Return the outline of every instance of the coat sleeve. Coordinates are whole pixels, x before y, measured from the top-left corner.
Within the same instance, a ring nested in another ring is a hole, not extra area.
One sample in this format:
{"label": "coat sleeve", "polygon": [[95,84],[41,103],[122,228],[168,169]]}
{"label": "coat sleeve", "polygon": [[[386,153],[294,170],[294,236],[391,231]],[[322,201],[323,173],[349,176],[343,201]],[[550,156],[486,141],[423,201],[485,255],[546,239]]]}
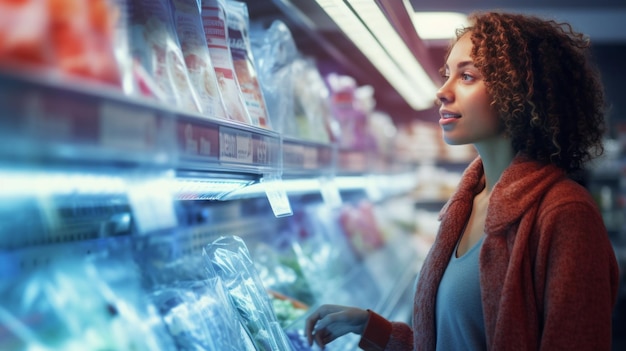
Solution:
{"label": "coat sleeve", "polygon": [[372,311],[368,310],[369,315],[367,323],[359,343],[360,348],[367,351],[405,351],[413,350],[413,332],[408,324],[399,322],[391,322]]}
{"label": "coat sleeve", "polygon": [[535,284],[539,299],[543,301],[540,325],[544,326],[540,337],[540,350],[611,350],[612,311],[616,300],[619,274],[616,258],[601,216],[590,196],[587,201],[560,202],[558,206],[549,206],[540,212],[538,222],[540,233],[539,238],[539,249],[535,263]]}

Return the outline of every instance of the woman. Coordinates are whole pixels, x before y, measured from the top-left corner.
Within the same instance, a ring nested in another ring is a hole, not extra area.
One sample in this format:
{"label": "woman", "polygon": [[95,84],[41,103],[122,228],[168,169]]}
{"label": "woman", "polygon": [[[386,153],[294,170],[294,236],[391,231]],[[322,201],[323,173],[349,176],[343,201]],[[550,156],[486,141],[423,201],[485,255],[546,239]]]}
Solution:
{"label": "woman", "polygon": [[388,321],[370,310],[326,304],[312,313],[305,324],[309,341],[323,346],[340,336],[350,332],[362,335],[359,346],[366,350],[610,350],[612,311],[617,295],[618,271],[615,256],[599,211],[587,191],[570,177],[583,169],[585,162],[601,154],[604,119],[603,90],[598,75],[587,60],[589,42],[566,25],[529,16],[500,13],[478,13],[470,16],[471,26],[458,31],[456,41],[447,54],[443,77],[445,81],[437,95],[440,106],[440,123],[445,141],[450,144],[473,144],[479,155],[464,173],[458,189],[441,211],[439,233],[425,261],[417,283],[412,325]]}

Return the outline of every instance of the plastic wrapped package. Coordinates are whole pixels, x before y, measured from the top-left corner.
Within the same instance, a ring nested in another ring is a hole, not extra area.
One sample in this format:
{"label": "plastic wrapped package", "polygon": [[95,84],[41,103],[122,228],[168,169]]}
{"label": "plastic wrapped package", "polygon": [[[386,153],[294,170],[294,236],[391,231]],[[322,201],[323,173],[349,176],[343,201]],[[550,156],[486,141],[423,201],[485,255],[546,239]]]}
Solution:
{"label": "plastic wrapped package", "polygon": [[340,131],[330,109],[329,95],[329,91],[319,71],[313,58],[307,57],[301,57],[292,62],[292,81],[294,85],[295,118],[297,126],[298,133],[297,137],[304,139],[325,143],[338,140]]}
{"label": "plastic wrapped package", "polygon": [[243,324],[252,339],[257,350],[291,350],[291,346],[274,313],[270,299],[259,277],[246,245],[241,238],[233,236],[222,236],[205,247],[203,255],[205,259],[207,272],[211,276],[217,276],[221,278],[229,294],[230,299],[238,313]]}
{"label": "plastic wrapped package", "polygon": [[20,274],[18,278],[2,280],[0,291],[3,298],[0,302],[0,329],[2,333],[0,340],[0,349],[7,350],[149,350],[176,350],[154,306],[150,304],[139,284],[137,271],[133,269],[132,261],[105,257],[95,259],[60,259],[29,274]]}
{"label": "plastic wrapped package", "polygon": [[227,17],[224,0],[201,0],[201,14],[205,35],[211,58],[213,64],[224,103],[226,107],[227,116],[231,120],[253,125],[253,122],[247,109],[242,95],[240,86],[235,73],[228,38]]}
{"label": "plastic wrapped package", "polygon": [[379,226],[373,206],[369,201],[362,201],[356,205],[347,204],[343,206],[340,211],[339,221],[342,231],[347,238],[353,250],[361,260],[374,251],[383,247],[385,243],[385,237]]}
{"label": "plastic wrapped package", "polygon": [[338,146],[348,149],[354,150],[371,151],[376,149],[376,140],[371,133],[369,126],[369,116],[375,105],[373,98],[373,88],[370,86],[364,86],[358,87],[355,80],[351,77],[337,74],[329,74],[326,78],[330,92],[331,110],[341,129],[341,138]]}
{"label": "plastic wrapped package", "polygon": [[140,66],[154,81],[160,90],[153,95],[166,99],[164,103],[170,104],[182,110],[195,113],[202,112],[200,105],[191,83],[176,32],[169,2],[165,0],[134,0],[128,3],[129,15],[129,25],[130,49],[132,58],[138,62]]}
{"label": "plastic wrapped package", "polygon": [[201,309],[197,308],[198,302],[197,298],[188,288],[182,287],[164,287],[154,291],[151,295],[151,299],[158,308],[161,315],[176,345],[177,350],[181,351],[204,350],[218,350],[211,339],[209,332],[204,313],[208,308]]}
{"label": "plastic wrapped package", "polygon": [[190,79],[199,100],[202,113],[205,115],[216,118],[227,118],[226,112],[221,93],[218,86],[217,77],[210,56],[197,0],[171,0],[175,26]]}
{"label": "plastic wrapped package", "polygon": [[80,77],[121,87],[122,76],[115,54],[115,27],[119,11],[112,0],[28,0],[20,1],[0,0],[0,64],[11,69],[16,68],[28,72],[34,67],[66,75]]}
{"label": "plastic wrapped package", "polygon": [[184,254],[177,235],[170,235],[161,238],[137,253],[135,258],[142,270],[143,284],[149,292],[149,296],[156,306],[176,344],[178,350],[210,350],[229,351],[254,350],[249,336],[241,324],[239,315],[232,305],[230,298],[220,278],[215,276],[207,277],[203,256]]}
{"label": "plastic wrapped package", "polygon": [[285,23],[275,19],[267,29],[253,27],[250,32],[251,47],[256,65],[259,79],[271,123],[272,129],[289,136],[297,136],[297,129],[294,117],[294,83],[292,79],[292,64],[299,54],[296,44],[289,29]]}
{"label": "plastic wrapped package", "polygon": [[232,0],[227,0],[225,6],[227,22],[229,45],[234,69],[244,101],[253,125],[265,128],[272,128],[262,90],[258,78],[257,70],[251,47],[249,35],[249,26],[250,28],[248,9],[246,3]]}
{"label": "plastic wrapped package", "polygon": [[[342,302],[351,304],[359,303],[357,293],[349,291],[345,285],[352,275],[355,268],[359,266],[357,257],[339,227],[337,215],[334,210],[324,206],[310,206],[306,210],[295,213],[291,220],[288,235],[281,236],[286,240],[279,245],[288,249],[283,249],[283,263],[290,264],[299,275],[303,277],[302,282],[298,284],[298,289],[307,289],[311,300],[302,300],[312,305],[329,302],[338,303]],[[291,254],[287,254],[291,250]]]}

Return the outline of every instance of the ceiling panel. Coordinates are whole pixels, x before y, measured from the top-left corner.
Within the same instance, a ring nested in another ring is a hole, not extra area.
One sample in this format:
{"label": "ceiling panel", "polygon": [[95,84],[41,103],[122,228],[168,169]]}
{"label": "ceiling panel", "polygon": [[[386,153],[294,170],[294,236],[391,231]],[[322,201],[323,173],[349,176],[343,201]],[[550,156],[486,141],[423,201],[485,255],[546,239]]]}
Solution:
{"label": "ceiling panel", "polygon": [[469,2],[465,0],[409,0],[415,11],[453,11],[468,13],[478,10],[499,10],[512,11],[533,14],[544,17],[553,18],[560,21],[569,22],[577,31],[582,32],[589,36],[593,42],[604,43],[626,43],[626,0],[482,0]]}

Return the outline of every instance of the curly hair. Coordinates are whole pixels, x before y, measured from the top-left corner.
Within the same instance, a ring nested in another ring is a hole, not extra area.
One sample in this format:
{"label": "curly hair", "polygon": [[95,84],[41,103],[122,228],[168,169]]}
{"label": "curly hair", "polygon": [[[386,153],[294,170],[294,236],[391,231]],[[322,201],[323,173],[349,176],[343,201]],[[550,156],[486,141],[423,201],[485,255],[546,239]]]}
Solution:
{"label": "curly hair", "polygon": [[469,16],[471,26],[457,30],[457,39],[469,32],[473,46],[471,56],[475,65],[484,77],[488,94],[493,98],[492,103],[502,120],[506,136],[510,138],[515,152],[523,153],[536,160],[553,164],[570,173],[583,169],[586,162],[603,153],[602,139],[605,131],[605,106],[603,86],[597,69],[590,60],[590,41],[581,34],[573,31],[570,25],[527,15],[492,12],[476,12]]}

